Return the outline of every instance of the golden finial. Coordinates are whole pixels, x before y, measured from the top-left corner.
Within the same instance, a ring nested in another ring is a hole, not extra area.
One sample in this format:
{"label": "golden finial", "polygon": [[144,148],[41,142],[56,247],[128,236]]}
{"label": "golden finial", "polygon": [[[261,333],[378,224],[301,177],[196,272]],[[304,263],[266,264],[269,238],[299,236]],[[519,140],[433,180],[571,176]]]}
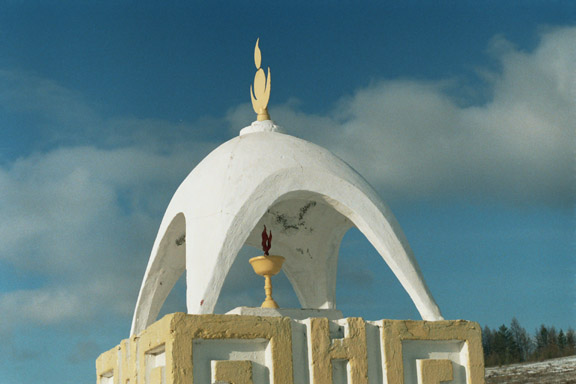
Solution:
{"label": "golden finial", "polygon": [[256,44],[254,54],[254,59],[257,70],[254,80],[254,84],[250,88],[250,92],[253,108],[257,115],[257,121],[271,120],[267,110],[267,106],[270,96],[271,76],[269,66],[268,69],[268,76],[266,76],[261,67],[261,53],[258,45],[259,41],[258,37]]}

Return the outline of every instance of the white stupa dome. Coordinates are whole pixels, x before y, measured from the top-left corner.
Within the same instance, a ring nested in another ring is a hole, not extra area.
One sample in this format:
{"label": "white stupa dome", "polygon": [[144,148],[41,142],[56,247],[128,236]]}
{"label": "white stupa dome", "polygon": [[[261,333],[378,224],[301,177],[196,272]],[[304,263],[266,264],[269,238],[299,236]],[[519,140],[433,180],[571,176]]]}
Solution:
{"label": "white stupa dome", "polygon": [[260,247],[260,234],[265,224],[273,233],[272,253],[286,257],[283,269],[293,286],[303,308],[335,309],[336,263],[341,239],[348,229],[355,226],[365,235],[397,277],[410,296],[424,320],[441,320],[442,316],[426,285],[406,239],[390,210],[361,176],[343,161],[325,149],[301,139],[277,132],[276,126],[269,120],[256,122],[243,130],[240,135],[217,147],[187,176],[174,195],[166,211],[153,247],[136,306],[131,334],[139,333],[155,320],[167,296],[182,273],[186,270],[187,294],[187,311],[191,314],[212,314],[228,270],[244,244]]}

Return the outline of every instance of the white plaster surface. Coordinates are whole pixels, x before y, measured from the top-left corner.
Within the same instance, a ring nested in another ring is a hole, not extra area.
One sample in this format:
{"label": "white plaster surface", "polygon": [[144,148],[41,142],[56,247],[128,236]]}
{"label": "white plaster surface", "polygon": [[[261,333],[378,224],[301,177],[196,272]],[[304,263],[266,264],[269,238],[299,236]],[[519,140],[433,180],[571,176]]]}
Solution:
{"label": "white plaster surface", "polygon": [[300,383],[305,384],[309,383],[310,377],[310,364],[308,354],[307,329],[307,323],[302,321],[291,321],[292,337],[292,344],[293,354],[292,352],[293,365],[294,383]]}
{"label": "white plaster surface", "polygon": [[351,382],[349,370],[350,370],[349,365],[347,360],[333,359],[332,362],[332,384],[347,384]]}
{"label": "white plaster surface", "polygon": [[155,321],[164,301],[181,274],[186,270],[187,292],[187,312],[193,314],[212,313],[228,271],[242,246],[246,244],[260,248],[262,227],[266,225],[273,232],[272,253],[286,257],[283,269],[293,286],[303,308],[334,309],[338,252],[342,237],[350,227],[356,226],[372,244],[400,281],[425,320],[441,320],[442,316],[424,281],[405,236],[390,210],[363,178],[344,162],[325,149],[295,137],[273,131],[273,123],[269,121],[251,125],[253,133],[246,131],[215,149],[186,178],[175,193],[166,211],[153,247],[136,306],[131,333],[136,334]]}
{"label": "white plaster surface", "polygon": [[252,368],[253,382],[256,384],[269,384],[271,381],[271,371],[272,365],[270,349],[270,343],[264,339],[257,339],[247,340],[245,339],[207,340],[198,339],[193,342],[193,375],[195,383],[212,383],[213,362],[225,360],[247,360],[252,362]]}
{"label": "white plaster surface", "polygon": [[155,350],[147,352],[145,356],[146,361],[145,380],[146,383],[150,383],[152,381],[150,379],[151,371],[156,368],[162,368],[162,383],[165,383],[165,376],[166,356],[164,346],[162,346]]}
{"label": "white plaster surface", "polygon": [[444,359],[452,361],[453,371],[453,380],[444,383],[462,384],[467,383],[467,377],[466,370],[468,354],[468,349],[466,343],[457,340],[451,341],[438,341],[408,340],[402,341],[402,354],[404,369],[404,384],[419,384],[417,361],[428,359]]}
{"label": "white plaster surface", "polygon": [[114,381],[114,376],[110,374],[111,375],[103,375],[100,379],[100,384],[115,384]]}
{"label": "white plaster surface", "polygon": [[375,322],[366,322],[366,329],[367,352],[368,364],[368,383],[383,383],[383,367],[385,366],[383,353],[382,352],[382,338],[379,325]]}
{"label": "white plaster surface", "polygon": [[341,319],[343,315],[341,311],[333,309],[308,309],[270,308],[246,307],[238,307],[226,313],[230,315],[266,316],[267,317],[289,317],[295,320],[301,320],[314,317],[324,317],[333,320]]}
{"label": "white plaster surface", "polygon": [[263,121],[254,121],[250,126],[243,128],[240,132],[240,136],[251,133],[260,132],[282,132],[282,128],[278,126],[271,120],[267,120]]}

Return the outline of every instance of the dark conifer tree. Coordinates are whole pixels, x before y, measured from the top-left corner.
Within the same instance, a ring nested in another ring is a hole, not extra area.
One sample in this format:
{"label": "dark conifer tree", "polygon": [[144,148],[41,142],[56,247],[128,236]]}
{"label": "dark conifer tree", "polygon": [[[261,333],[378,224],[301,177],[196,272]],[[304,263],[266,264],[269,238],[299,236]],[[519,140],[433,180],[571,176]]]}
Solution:
{"label": "dark conifer tree", "polygon": [[546,350],[549,343],[548,338],[548,329],[543,323],[536,332],[535,341],[536,341],[535,360],[545,359]]}
{"label": "dark conifer tree", "polygon": [[495,335],[494,340],[493,352],[495,353],[496,357],[496,361],[495,361],[497,365],[504,365],[512,363],[512,356],[514,347],[513,344],[512,336],[509,329],[505,325],[501,325]]}
{"label": "dark conifer tree", "polygon": [[567,343],[566,337],[562,329],[561,328],[558,334],[558,339],[557,341],[559,352],[561,356],[565,356],[566,349]]}
{"label": "dark conifer tree", "polygon": [[510,330],[512,337],[517,349],[516,351],[515,362],[523,362],[527,360],[532,353],[533,349],[533,343],[531,338],[527,332],[520,324],[518,320],[514,317],[511,323]]}
{"label": "dark conifer tree", "polygon": [[483,350],[485,357],[490,355],[492,351],[493,337],[493,333],[491,329],[487,326],[485,326],[482,332],[482,340]]}
{"label": "dark conifer tree", "polygon": [[544,358],[549,359],[558,357],[561,355],[560,350],[558,344],[558,333],[555,327],[551,326],[549,329],[548,336],[548,347],[546,353],[546,357]]}
{"label": "dark conifer tree", "polygon": [[566,333],[566,343],[565,354],[568,355],[572,355],[576,354],[576,335],[575,331],[571,328],[569,328]]}
{"label": "dark conifer tree", "polygon": [[505,324],[495,330],[491,329],[487,326],[484,327],[482,333],[482,343],[484,350],[485,367],[518,363],[530,360],[542,361],[542,360],[574,355],[576,354],[576,333],[571,327],[565,333],[561,328],[558,332],[554,326],[549,327],[542,325],[536,330],[534,339],[522,328],[517,319],[513,318],[509,329]]}

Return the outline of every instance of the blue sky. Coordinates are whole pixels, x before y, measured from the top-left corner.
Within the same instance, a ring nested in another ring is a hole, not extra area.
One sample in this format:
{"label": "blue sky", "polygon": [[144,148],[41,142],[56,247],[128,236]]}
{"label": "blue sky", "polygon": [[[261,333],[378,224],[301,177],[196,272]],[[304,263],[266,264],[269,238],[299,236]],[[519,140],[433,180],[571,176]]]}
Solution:
{"label": "blue sky", "polygon": [[[271,66],[273,80],[270,114],[288,132],[330,149],[364,175],[393,210],[405,232],[431,290],[446,318],[463,318],[496,328],[514,316],[531,332],[542,323],[563,328],[576,327],[574,239],[574,162],[576,106],[576,6],[567,1],[483,2],[404,2],[402,6],[385,2],[247,3],[123,2],[0,2],[0,319],[1,383],[95,382],[94,358],[128,336],[131,317],[152,244],[166,205],[181,181],[205,155],[255,120],[248,95],[254,72],[253,47],[259,36],[264,66]],[[345,315],[372,319],[420,317],[391,272],[363,236],[352,229],[341,246],[337,300]],[[225,311],[237,305],[258,305],[262,283],[241,260],[232,268],[216,310]],[[285,306],[298,305],[287,279],[278,275],[275,296]],[[185,311],[182,281],[166,302],[164,312]],[[254,252],[243,249],[242,260]]]}

